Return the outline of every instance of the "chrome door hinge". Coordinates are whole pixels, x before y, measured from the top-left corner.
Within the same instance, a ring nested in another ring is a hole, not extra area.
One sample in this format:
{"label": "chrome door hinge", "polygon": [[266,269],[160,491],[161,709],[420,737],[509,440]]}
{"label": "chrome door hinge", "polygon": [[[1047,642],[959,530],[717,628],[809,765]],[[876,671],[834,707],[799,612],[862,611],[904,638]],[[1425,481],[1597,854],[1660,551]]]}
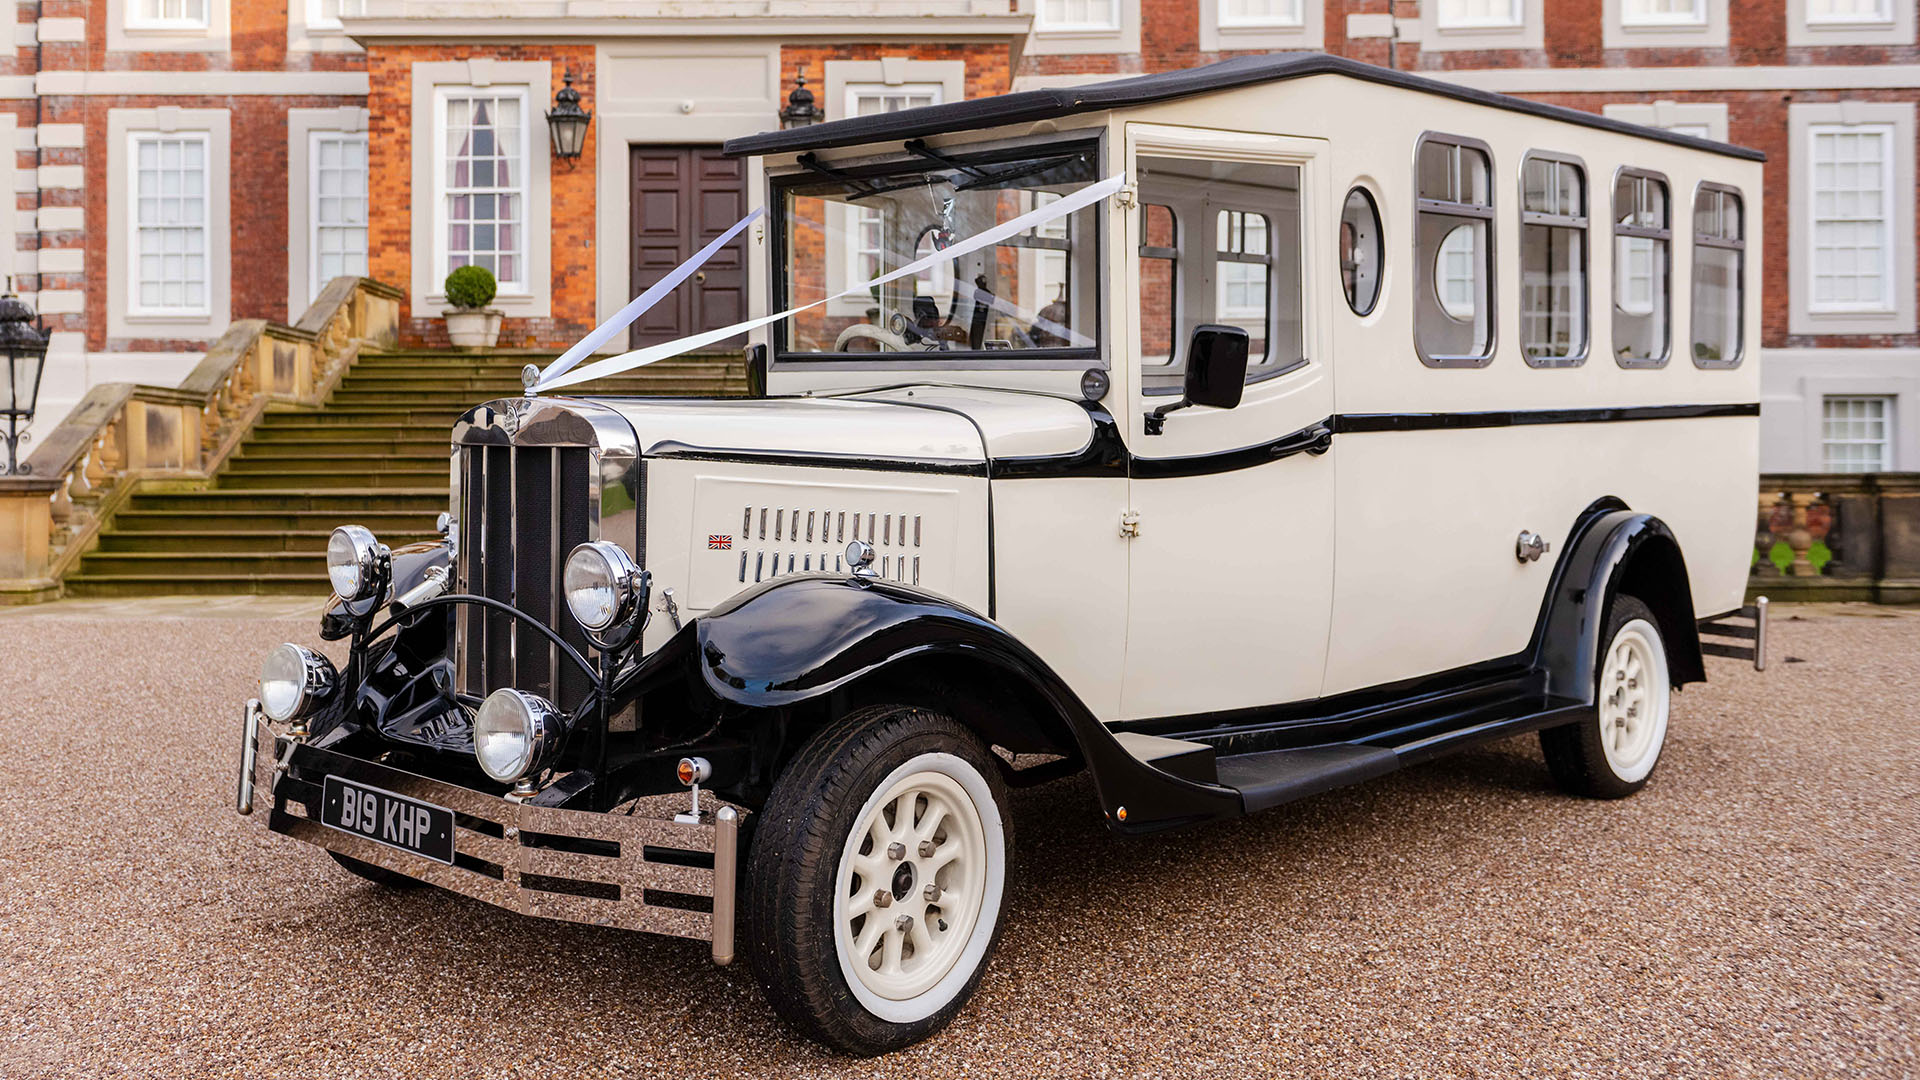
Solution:
{"label": "chrome door hinge", "polygon": [[1119,531],[1122,538],[1131,539],[1138,538],[1140,531],[1139,523],[1140,519],[1139,513],[1134,510],[1126,510],[1121,514]]}

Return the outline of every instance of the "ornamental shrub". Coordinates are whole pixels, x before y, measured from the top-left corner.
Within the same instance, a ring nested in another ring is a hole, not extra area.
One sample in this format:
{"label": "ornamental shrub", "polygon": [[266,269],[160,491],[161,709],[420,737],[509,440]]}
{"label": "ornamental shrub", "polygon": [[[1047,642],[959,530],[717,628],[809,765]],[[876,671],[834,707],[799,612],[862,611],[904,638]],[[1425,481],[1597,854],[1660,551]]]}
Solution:
{"label": "ornamental shrub", "polygon": [[448,303],[455,308],[471,310],[484,308],[495,298],[497,287],[494,275],[485,267],[476,265],[464,265],[453,269],[447,276],[444,283],[445,295]]}

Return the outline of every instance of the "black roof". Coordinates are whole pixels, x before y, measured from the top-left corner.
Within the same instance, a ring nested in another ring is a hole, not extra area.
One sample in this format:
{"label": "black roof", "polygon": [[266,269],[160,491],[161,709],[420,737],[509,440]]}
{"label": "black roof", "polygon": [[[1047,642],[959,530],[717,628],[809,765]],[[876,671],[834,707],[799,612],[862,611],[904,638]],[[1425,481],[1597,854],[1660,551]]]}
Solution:
{"label": "black roof", "polygon": [[1604,117],[1600,115],[1458,85],[1322,53],[1285,53],[1235,58],[1199,67],[1070,87],[1034,90],[839,120],[795,129],[771,131],[727,141],[724,152],[736,156],[787,153],[1027,123],[1087,112],[1142,105],[1221,90],[1324,73],[1333,73],[1494,107],[1756,161],[1766,160],[1763,152]]}

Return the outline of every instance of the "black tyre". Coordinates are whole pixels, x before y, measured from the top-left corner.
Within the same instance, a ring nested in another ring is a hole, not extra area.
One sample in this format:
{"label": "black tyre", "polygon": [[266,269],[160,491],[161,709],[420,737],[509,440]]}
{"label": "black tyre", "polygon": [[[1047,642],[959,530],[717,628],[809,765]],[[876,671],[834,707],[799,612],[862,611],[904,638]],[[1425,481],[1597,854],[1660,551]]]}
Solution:
{"label": "black tyre", "polygon": [[1552,777],[1567,792],[1593,798],[1621,798],[1643,788],[1658,760],[1667,732],[1672,691],[1665,644],[1656,617],[1639,598],[1618,594],[1611,601],[1596,663],[1596,707],[1591,715],[1576,722],[1539,732],[1541,743]]}
{"label": "black tyre", "polygon": [[863,1056],[884,1053],[923,1039],[947,1025],[974,991],[998,942],[1010,839],[1004,782],[989,752],[971,732],[947,717],[920,709],[888,706],[857,710],[816,735],[802,748],[776,783],[759,819],[747,862],[746,955],[774,1010],[805,1033],[838,1051]]}
{"label": "black tyre", "polygon": [[331,858],[343,868],[352,874],[379,885],[398,890],[410,890],[424,887],[427,883],[336,852],[328,851]]}

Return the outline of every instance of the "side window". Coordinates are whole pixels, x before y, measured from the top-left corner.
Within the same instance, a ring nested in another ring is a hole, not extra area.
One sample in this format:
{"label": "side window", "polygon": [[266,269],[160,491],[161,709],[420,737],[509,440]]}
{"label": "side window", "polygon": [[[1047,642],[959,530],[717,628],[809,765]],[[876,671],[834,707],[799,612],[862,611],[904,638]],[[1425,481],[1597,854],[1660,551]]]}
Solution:
{"label": "side window", "polygon": [[1170,364],[1173,358],[1178,298],[1176,291],[1178,260],[1177,221],[1171,208],[1165,205],[1148,203],[1142,206],[1143,230],[1138,252],[1140,260],[1140,305],[1143,361],[1148,366]]}
{"label": "side window", "polygon": [[1521,182],[1521,251],[1520,326],[1524,360],[1533,367],[1571,367],[1584,362],[1588,345],[1588,297],[1587,248],[1588,206],[1586,172],[1579,159],[1535,152],[1523,159]]}
{"label": "side window", "polygon": [[1280,374],[1304,363],[1303,288],[1301,274],[1301,170],[1298,166],[1202,160],[1141,155],[1138,160],[1142,231],[1138,247],[1143,388],[1147,394],[1179,394],[1184,376],[1185,351],[1195,326],[1224,323],[1249,332],[1248,382]]}
{"label": "side window", "polygon": [[1730,368],[1739,365],[1743,352],[1742,320],[1744,285],[1744,215],[1742,195],[1735,189],[1712,183],[1702,183],[1697,190],[1693,213],[1694,250],[1691,313],[1692,356],[1696,366],[1704,368]]}
{"label": "side window", "polygon": [[1383,234],[1378,207],[1366,188],[1355,187],[1348,193],[1342,212],[1339,237],[1339,254],[1342,285],[1349,307],[1356,315],[1365,316],[1371,313],[1379,295],[1384,258]]}
{"label": "side window", "polygon": [[1490,361],[1494,350],[1493,211],[1490,150],[1482,143],[1459,136],[1424,134],[1416,148],[1417,224],[1414,338],[1422,362],[1433,367],[1479,367]]}
{"label": "side window", "polygon": [[1668,187],[1665,176],[1624,167],[1617,172],[1613,196],[1614,248],[1612,337],[1615,357],[1621,367],[1661,367],[1667,362],[1670,350],[1670,257],[1671,235]]}

